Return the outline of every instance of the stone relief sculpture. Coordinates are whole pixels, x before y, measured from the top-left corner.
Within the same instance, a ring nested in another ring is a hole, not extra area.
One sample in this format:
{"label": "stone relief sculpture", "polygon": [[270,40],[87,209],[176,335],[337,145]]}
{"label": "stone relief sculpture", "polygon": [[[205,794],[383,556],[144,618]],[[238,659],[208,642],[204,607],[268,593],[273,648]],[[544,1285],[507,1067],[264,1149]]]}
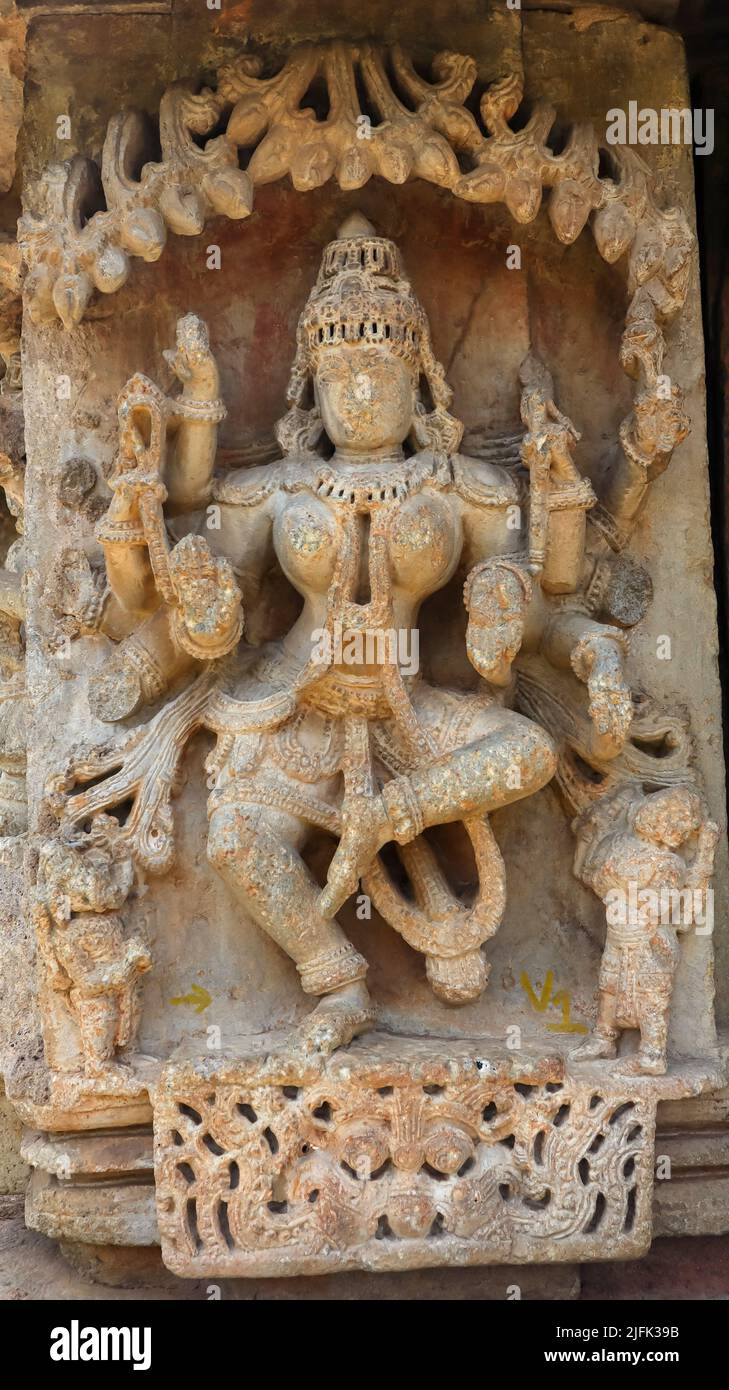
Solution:
{"label": "stone relief sculpture", "polygon": [[139,1019],[139,978],[152,964],[148,948],[138,935],[126,937],[120,911],[132,886],[134,871],[129,851],[120,843],[117,820],[99,815],[90,830],[46,842],[40,853],[34,911],[47,988],[65,997],[80,1034],[82,1066],[85,1076],[128,1089],[135,1082],[130,1070],[115,1058],[118,1051],[134,1045]]}
{"label": "stone relief sculpture", "polygon": [[[580,126],[556,156],[547,143],[555,112],[540,103],[522,130],[509,125],[522,99],[521,79],[511,76],[483,92],[479,122],[468,106],[476,64],[460,55],[438,54],[427,82],[402,51],[338,43],[302,46],[272,78],[250,54],[220,72],[216,91],[175,84],[160,107],[161,160],[144,161],[141,117],[128,111],[110,122],[101,169],[80,157],[46,172],[20,223],[31,322],[76,327],[98,293],[111,294],[130,276],[132,256],[157,260],[169,231],[193,236],[210,216],[246,217],[257,186],[287,175],[300,192],[332,180],[350,192],[376,174],[397,186],[413,174],[470,202],[503,202],[521,225],[533,221],[547,187],[550,224],[566,246],[587,226],[607,263],[627,257],[628,307],[619,360],[636,390],[615,451],[590,482],[575,462],[580,429],[560,409],[548,367],[530,351],[519,368],[521,428],[506,438],[464,431],[427,322],[394,242],[352,212],[328,246],[298,322],[286,403],[267,462],[227,469],[217,447],[225,406],[207,323],[187,312],[165,357],[181,385],[173,395],[136,373],[119,395],[117,456],[101,468],[112,497],[90,543],[60,546],[46,572],[42,599],[56,622],[52,642],[103,634],[107,653],[85,682],[89,712],[109,737],[84,737],[49,775],[38,821],[34,898],[53,1126],[63,1128],[79,1096],[90,1113],[131,1125],[154,1112],[156,1209],[165,1262],[179,1274],[253,1274],[553,1258],[640,1254],[648,1241],[656,1100],[699,1084],[668,1063],[668,1022],[678,951],[676,932],[641,894],[707,890],[717,835],[693,770],[688,717],[645,692],[631,671],[629,632],[648,612],[653,581],[626,551],[649,487],[689,429],[679,385],[664,382],[665,328],[685,300],[694,238],[681,209],[659,207],[646,168],[630,149],[614,151],[611,178],[600,175],[597,137]],[[134,869],[161,878],[177,866],[176,806],[190,741],[200,729],[216,739],[205,766],[209,861],[241,913],[293,960],[312,1011],[286,1034],[223,1058],[137,1057],[143,981],[153,954],[132,921]],[[595,1031],[568,1059],[556,1049],[511,1054],[500,1036],[450,1037],[451,1008],[476,1004],[489,985],[488,945],[501,926],[511,886],[490,817],[516,801],[526,819],[553,778],[578,837],[574,873],[605,905],[608,921]],[[364,956],[342,926],[344,903],[361,889],[386,925],[420,956],[449,1041],[380,1032]],[[421,608],[447,585],[463,596],[470,690],[425,675],[417,656]],[[65,509],[97,522],[102,484],[94,464],[67,458],[57,492]],[[298,597],[297,614],[280,637],[261,639],[258,617],[270,568],[276,565]],[[470,898],[447,870],[429,831],[460,824],[471,844],[476,881]],[[325,121],[299,107],[314,78],[325,81],[330,109]],[[316,877],[306,853],[321,830],[336,842],[327,870]],[[614,896],[636,891],[641,907],[613,918]],[[639,1051],[617,1058],[619,1034],[639,1029]],[[381,114],[371,141],[356,136],[370,105]],[[22,607],[7,599],[19,652]]]}
{"label": "stone relief sculpture", "polygon": [[[246,52],[219,71],[217,88],[194,93],[189,82],[174,83],[163,96],[158,117],[162,161],[155,159],[144,113],[126,109],[109,122],[100,168],[82,155],[47,169],[31,196],[19,226],[19,241],[28,270],[24,289],[32,320],[41,323],[59,317],[68,328],[81,321],[95,293],[113,294],[129,279],[132,256],[154,263],[165,249],[168,231],[194,237],[216,213],[239,221],[250,215],[256,188],[289,175],[296,191],[310,191],[334,179],[342,190],[355,191],[377,175],[397,187],[413,175],[448,190],[466,201],[484,204],[503,202],[518,223],[528,225],[539,213],[544,187],[549,189],[548,214],[556,236],[567,246],[589,225],[600,255],[611,264],[629,251],[631,310],[644,335],[652,320],[672,318],[686,297],[693,237],[682,209],[657,207],[647,167],[629,146],[610,149],[616,178],[599,177],[599,141],[589,124],[573,129],[562,153],[555,156],[547,141],[557,113],[541,101],[521,131],[509,126],[523,99],[523,75],[511,73],[485,90],[477,103],[485,131],[466,104],[477,78],[477,64],[467,55],[441,51],[432,59],[433,82],[423,77],[399,44],[386,51],[373,44],[336,42],[297,45],[278,74],[263,78],[263,59]],[[326,121],[301,103],[317,78],[325,84],[330,109]],[[239,167],[239,150],[250,152],[245,170]],[[365,121],[369,138],[359,138]]]}
{"label": "stone relief sculpture", "polygon": [[[504,870],[487,818],[490,811],[538,791],[555,772],[555,749],[547,732],[511,708],[512,664],[521,648],[539,650],[556,668],[571,669],[588,688],[595,743],[608,758],[621,750],[630,724],[630,695],[624,675],[624,632],[550,600],[576,589],[585,549],[585,513],[596,498],[570,457],[574,428],[555,407],[548,375],[531,359],[523,368],[524,466],[529,470],[531,499],[522,533],[513,525],[521,496],[508,472],[457,453],[463,427],[449,412],[451,396],[396,248],[355,215],[324,253],[319,277],[300,318],[286,414],[276,428],[283,461],[215,480],[215,437],[223,409],[205,327],[193,317],[181,320],[172,364],[184,383],[181,397],[168,399],[141,377],[127,383],[120,408],[120,450],[109,511],[99,526],[111,594],[101,622],[108,631],[120,611],[143,620],[91,686],[92,708],[105,720],[117,720],[162,693],[176,676],[208,668],[209,694],[197,719],[219,735],[211,776],[209,855],[244,907],[295,961],[305,991],[321,999],[293,1045],[327,1054],[373,1023],[373,1013],[365,985],[366,961],[346,940],[335,915],[363,876],[384,916],[426,955],[428,976],[437,995],[452,1004],[478,997],[489,976],[481,945],[498,927],[504,904]],[[484,683],[475,694],[434,688],[417,673],[403,675],[389,639],[414,630],[420,603],[459,572],[465,575],[468,656]],[[252,606],[271,552],[304,600],[302,614],[284,640],[258,651],[239,647],[245,612]],[[133,791],[139,808],[160,778],[155,722],[114,758],[122,764],[115,777],[67,801],[66,814],[75,821]],[[462,911],[422,834],[427,827],[462,820],[474,844],[480,879],[478,899],[469,913]],[[320,825],[340,837],[322,892],[299,856],[311,826]],[[395,840],[416,888],[417,908],[407,904],[376,855]],[[222,515],[219,529],[202,534],[204,509],[214,500]],[[431,410],[418,398],[421,375],[429,383]],[[75,773],[81,779],[102,770],[93,758]],[[170,547],[162,516],[165,504],[174,514]],[[177,723],[184,727],[188,695],[183,693]],[[334,452],[316,451],[319,438]]]}
{"label": "stone relief sculpture", "polygon": [[[620,1029],[640,1029],[640,1051],[619,1063],[618,1072],[665,1073],[670,1005],[679,948],[677,930],[689,930],[706,911],[705,895],[711,879],[719,828],[707,818],[696,790],[688,786],[676,786],[645,795],[629,785],[606,795],[577,819],[575,873],[605,901],[607,909],[607,938],[600,971],[598,1020],[593,1035],[574,1052],[576,1058],[614,1057]],[[692,840],[694,853],[690,859],[683,857]]]}
{"label": "stone relief sculpture", "polygon": [[[532,1073],[529,1086],[476,1080],[455,1054],[448,1069],[426,1054],[426,1086],[365,1054],[361,1076],[354,1057],[355,1076],[321,1078],[293,1095],[293,1087],[222,1084],[214,1096],[204,1094],[195,1076],[178,1077],[174,1092],[164,1087],[159,1100],[158,1192],[160,1231],[167,1265],[183,1275],[195,1267],[274,1275],[296,1266],[302,1272],[355,1267],[362,1260],[372,1269],[467,1261],[476,1248],[491,1264],[535,1258],[538,1251],[566,1246],[576,1258],[590,1251],[596,1202],[601,1212],[600,1239],[614,1248],[635,1249],[633,1232],[647,1220],[645,1193],[649,1105],[639,1097],[617,1104],[594,1089],[585,1090]],[[365,1071],[378,1061],[377,1089],[368,1086]],[[589,1179],[578,1165],[592,1145]],[[215,1148],[204,1141],[214,1133]]]}

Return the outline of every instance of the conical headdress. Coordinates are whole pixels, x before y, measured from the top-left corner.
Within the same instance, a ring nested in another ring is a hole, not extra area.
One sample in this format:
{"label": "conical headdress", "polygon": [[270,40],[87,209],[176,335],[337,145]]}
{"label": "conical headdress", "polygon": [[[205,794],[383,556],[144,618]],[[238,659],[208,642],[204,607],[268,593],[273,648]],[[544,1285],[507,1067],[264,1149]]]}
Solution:
{"label": "conical headdress", "polygon": [[441,364],[434,358],[426,316],[403,269],[399,250],[391,239],[377,236],[371,224],[359,213],[353,213],[341,227],[337,238],[325,247],[318,277],[300,317],[297,335],[297,352],[289,383],[288,400],[293,407],[302,405],[308,379],[314,374],[322,353],[336,346],[373,344],[387,346],[393,353],[411,362],[415,371],[425,374],[435,406],[447,411],[452,399]]}
{"label": "conical headdress", "polygon": [[325,248],[318,277],[301,317],[300,332],[313,364],[320,352],[343,343],[357,344],[386,343],[397,353],[417,363],[425,315],[403,273],[399,251],[391,240],[377,236],[365,220],[356,214],[342,228],[338,237]]}

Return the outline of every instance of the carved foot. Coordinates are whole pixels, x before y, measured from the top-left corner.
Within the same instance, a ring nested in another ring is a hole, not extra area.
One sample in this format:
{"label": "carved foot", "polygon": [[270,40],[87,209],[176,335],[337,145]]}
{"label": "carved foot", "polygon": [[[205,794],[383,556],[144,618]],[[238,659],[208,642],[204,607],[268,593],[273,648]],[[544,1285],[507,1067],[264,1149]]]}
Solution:
{"label": "carved foot", "polygon": [[84,1075],[87,1080],[96,1082],[111,1083],[116,1087],[121,1086],[126,1088],[135,1080],[132,1068],[129,1064],[120,1060],[111,1060],[107,1061],[87,1061],[84,1067]]}
{"label": "carved foot", "polygon": [[570,1052],[569,1056],[570,1060],[584,1061],[615,1058],[617,1051],[616,1039],[596,1031]]}
{"label": "carved foot", "polygon": [[640,1049],[637,1053],[620,1061],[615,1070],[621,1075],[627,1076],[636,1075],[664,1075],[667,1070],[667,1063],[665,1055],[661,1052],[644,1049]]}
{"label": "carved foot", "polygon": [[358,981],[341,988],[323,997],[315,1009],[297,1029],[291,1040],[294,1050],[305,1055],[319,1054],[326,1058],[339,1048],[347,1045],[353,1038],[371,1027],[375,1017],[374,1008],[364,982]]}

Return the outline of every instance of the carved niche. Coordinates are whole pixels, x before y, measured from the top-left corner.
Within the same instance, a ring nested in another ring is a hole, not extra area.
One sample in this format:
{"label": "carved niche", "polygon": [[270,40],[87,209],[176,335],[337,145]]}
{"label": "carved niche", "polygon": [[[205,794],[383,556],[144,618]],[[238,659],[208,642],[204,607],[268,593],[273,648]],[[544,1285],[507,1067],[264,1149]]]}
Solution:
{"label": "carved niche", "polygon": [[[718,832],[695,767],[687,718],[633,681],[630,635],[651,606],[652,579],[628,549],[651,485],[689,430],[680,384],[662,389],[667,330],[686,299],[695,241],[682,208],[661,206],[648,169],[629,148],[612,152],[612,177],[600,174],[600,142],[588,126],[574,129],[559,155],[547,146],[554,110],[540,103],[520,130],[510,124],[522,100],[521,80],[511,75],[482,94],[479,120],[468,105],[477,65],[461,54],[437,54],[427,81],[402,50],[340,43],[301,46],[273,76],[250,54],[221,69],[215,91],[175,83],[159,107],[161,161],[145,157],[145,117],[126,111],[110,122],[100,169],[82,157],[49,170],[30,196],[20,229],[29,319],[76,334],[95,293],[112,294],[130,277],[133,257],[158,260],[169,234],[196,236],[210,217],[246,218],[258,186],[287,177],[300,193],[333,181],[350,193],[377,175],[396,187],[417,177],[472,203],[502,202],[520,225],[535,221],[546,189],[553,233],[567,247],[588,227],[603,260],[627,264],[627,308],[619,361],[636,390],[608,468],[580,469],[580,425],[560,409],[548,364],[526,353],[516,383],[521,419],[507,435],[464,431],[430,325],[397,245],[350,206],[300,310],[286,399],[267,456],[223,468],[217,434],[226,414],[212,323],[186,311],[165,357],[179,383],[171,392],[136,372],[118,396],[118,446],[100,495],[93,467],[67,469],[65,506],[83,505],[85,544],[59,547],[42,594],[59,642],[106,644],[85,685],[90,731],[48,773],[35,809],[33,897],[49,1080],[44,1100],[16,1094],[21,1114],[51,1138],[26,1150],[37,1168],[28,1219],[54,1235],[108,1229],[84,1216],[82,1185],[48,1184],[55,1132],[154,1123],[154,1154],[143,1140],[134,1162],[153,1170],[158,1232],[166,1265],[184,1277],[636,1256],[649,1246],[656,1104],[717,1083],[711,1058],[671,1056],[667,1031],[679,945],[678,926],[635,893],[707,894]],[[140,998],[158,968],[136,915],[177,866],[180,795],[201,730],[211,744],[197,794],[208,798],[208,860],[250,931],[264,934],[294,963],[301,991],[317,1002],[291,1028],[255,1034],[245,1017],[218,1057],[193,1040],[154,1058],[139,1053]],[[595,1029],[575,1048],[541,1037],[511,1051],[502,1015],[492,1009],[491,953],[511,887],[492,817],[518,802],[526,820],[551,783],[577,836],[574,873],[607,907],[605,959],[583,988],[600,994]],[[384,1025],[381,1000],[368,987],[367,944],[352,943],[339,917],[360,892],[419,962],[437,1010],[410,1035]],[[452,582],[462,597],[470,688],[427,679],[411,656],[422,603]],[[275,563],[304,603],[281,636],[260,638],[253,621],[266,571]],[[457,826],[474,862],[470,895],[448,862],[431,830]],[[327,84],[329,115],[322,122],[300,104],[315,77]],[[315,871],[305,854],[316,832],[331,836],[329,860]],[[629,904],[617,922],[609,916],[615,891]],[[459,1008],[474,1030],[455,1032]],[[147,1211],[144,1240],[158,1238]],[[640,1031],[634,1050],[619,1035]]]}

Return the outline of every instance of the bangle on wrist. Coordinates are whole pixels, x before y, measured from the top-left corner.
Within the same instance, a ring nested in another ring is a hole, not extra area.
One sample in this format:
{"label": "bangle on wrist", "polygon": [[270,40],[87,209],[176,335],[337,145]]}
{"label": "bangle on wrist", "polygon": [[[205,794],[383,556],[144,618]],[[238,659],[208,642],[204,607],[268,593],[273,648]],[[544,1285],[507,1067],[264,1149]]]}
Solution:
{"label": "bangle on wrist", "polygon": [[135,520],[116,520],[105,517],[98,523],[95,531],[96,537],[101,543],[118,543],[130,546],[142,546],[146,544],[146,537],[141,523]]}

